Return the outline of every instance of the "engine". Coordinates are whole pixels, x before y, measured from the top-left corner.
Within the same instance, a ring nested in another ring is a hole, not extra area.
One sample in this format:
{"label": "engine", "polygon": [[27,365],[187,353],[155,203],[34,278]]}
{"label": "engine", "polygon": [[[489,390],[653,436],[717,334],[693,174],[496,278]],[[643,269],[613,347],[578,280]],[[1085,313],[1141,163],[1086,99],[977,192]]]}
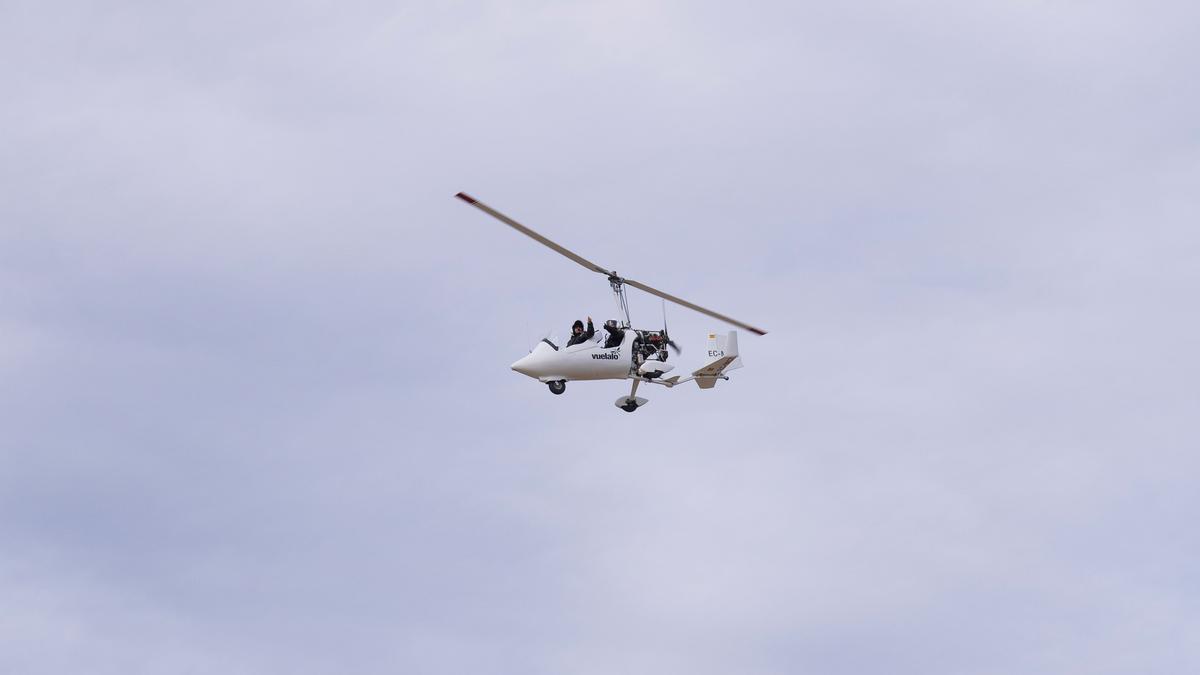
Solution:
{"label": "engine", "polygon": [[663,332],[657,331],[637,331],[638,337],[633,348],[639,363],[649,360],[655,360],[663,362],[667,361],[668,356],[667,345],[667,338]]}

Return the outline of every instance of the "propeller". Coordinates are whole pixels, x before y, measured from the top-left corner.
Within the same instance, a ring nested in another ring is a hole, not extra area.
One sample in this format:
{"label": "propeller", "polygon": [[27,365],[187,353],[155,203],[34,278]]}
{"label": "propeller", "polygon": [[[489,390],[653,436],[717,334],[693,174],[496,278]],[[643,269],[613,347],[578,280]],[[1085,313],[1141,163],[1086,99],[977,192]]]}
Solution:
{"label": "propeller", "polygon": [[738,327],[760,335],[765,335],[766,331],[744,323],[722,314],[695,304],[637,281],[618,277],[612,272],[586,259],[464,193],[459,191],[456,197],[508,225],[514,229],[568,258],[589,270],[605,275],[615,284],[624,283],[651,294]]}
{"label": "propeller", "polygon": [[674,352],[677,356],[681,355],[682,351],[680,347],[673,341],[669,338],[669,334],[667,328],[666,310],[665,305],[665,300],[662,300],[663,328],[662,334],[665,344],[671,347]]}

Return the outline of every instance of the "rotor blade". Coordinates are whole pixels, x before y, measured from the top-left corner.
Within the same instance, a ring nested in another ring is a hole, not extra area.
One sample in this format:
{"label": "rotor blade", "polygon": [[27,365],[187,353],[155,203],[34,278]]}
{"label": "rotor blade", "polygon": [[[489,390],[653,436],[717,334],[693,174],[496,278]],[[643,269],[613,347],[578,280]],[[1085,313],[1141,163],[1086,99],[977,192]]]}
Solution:
{"label": "rotor blade", "polygon": [[606,275],[611,276],[611,272],[567,249],[512,219],[460,191],[456,197],[475,207],[544,245],[572,260],[590,270]]}
{"label": "rotor blade", "polygon": [[710,316],[730,324],[750,331],[760,335],[765,335],[766,331],[741,322],[727,316],[694,304],[636,281],[625,278],[624,283],[680,305]]}

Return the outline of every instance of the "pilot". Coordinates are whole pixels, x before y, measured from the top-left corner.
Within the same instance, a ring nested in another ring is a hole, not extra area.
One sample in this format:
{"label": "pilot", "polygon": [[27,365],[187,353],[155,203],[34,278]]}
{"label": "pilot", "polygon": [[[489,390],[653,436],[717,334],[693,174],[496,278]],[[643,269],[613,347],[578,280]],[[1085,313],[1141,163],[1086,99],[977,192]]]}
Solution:
{"label": "pilot", "polygon": [[624,334],[624,330],[618,327],[615,320],[611,319],[605,322],[604,327],[609,334],[604,346],[606,348],[618,347],[622,342]]}
{"label": "pilot", "polygon": [[579,320],[575,321],[572,327],[572,334],[566,346],[570,346],[581,343],[591,339],[595,332],[590,315],[587,320],[587,327],[585,332],[583,322]]}

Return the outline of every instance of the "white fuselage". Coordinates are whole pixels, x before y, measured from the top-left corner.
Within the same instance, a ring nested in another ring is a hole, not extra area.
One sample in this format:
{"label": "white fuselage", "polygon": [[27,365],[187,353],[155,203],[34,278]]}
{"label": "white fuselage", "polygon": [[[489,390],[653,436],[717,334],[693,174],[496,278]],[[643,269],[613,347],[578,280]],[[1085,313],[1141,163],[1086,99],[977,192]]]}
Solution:
{"label": "white fuselage", "polygon": [[635,331],[626,328],[622,342],[618,347],[604,348],[604,334],[582,343],[569,346],[560,346],[556,349],[546,340],[539,342],[528,355],[511,364],[512,370],[543,382],[581,380],[627,379],[630,375],[633,362],[632,345],[635,338]]}

